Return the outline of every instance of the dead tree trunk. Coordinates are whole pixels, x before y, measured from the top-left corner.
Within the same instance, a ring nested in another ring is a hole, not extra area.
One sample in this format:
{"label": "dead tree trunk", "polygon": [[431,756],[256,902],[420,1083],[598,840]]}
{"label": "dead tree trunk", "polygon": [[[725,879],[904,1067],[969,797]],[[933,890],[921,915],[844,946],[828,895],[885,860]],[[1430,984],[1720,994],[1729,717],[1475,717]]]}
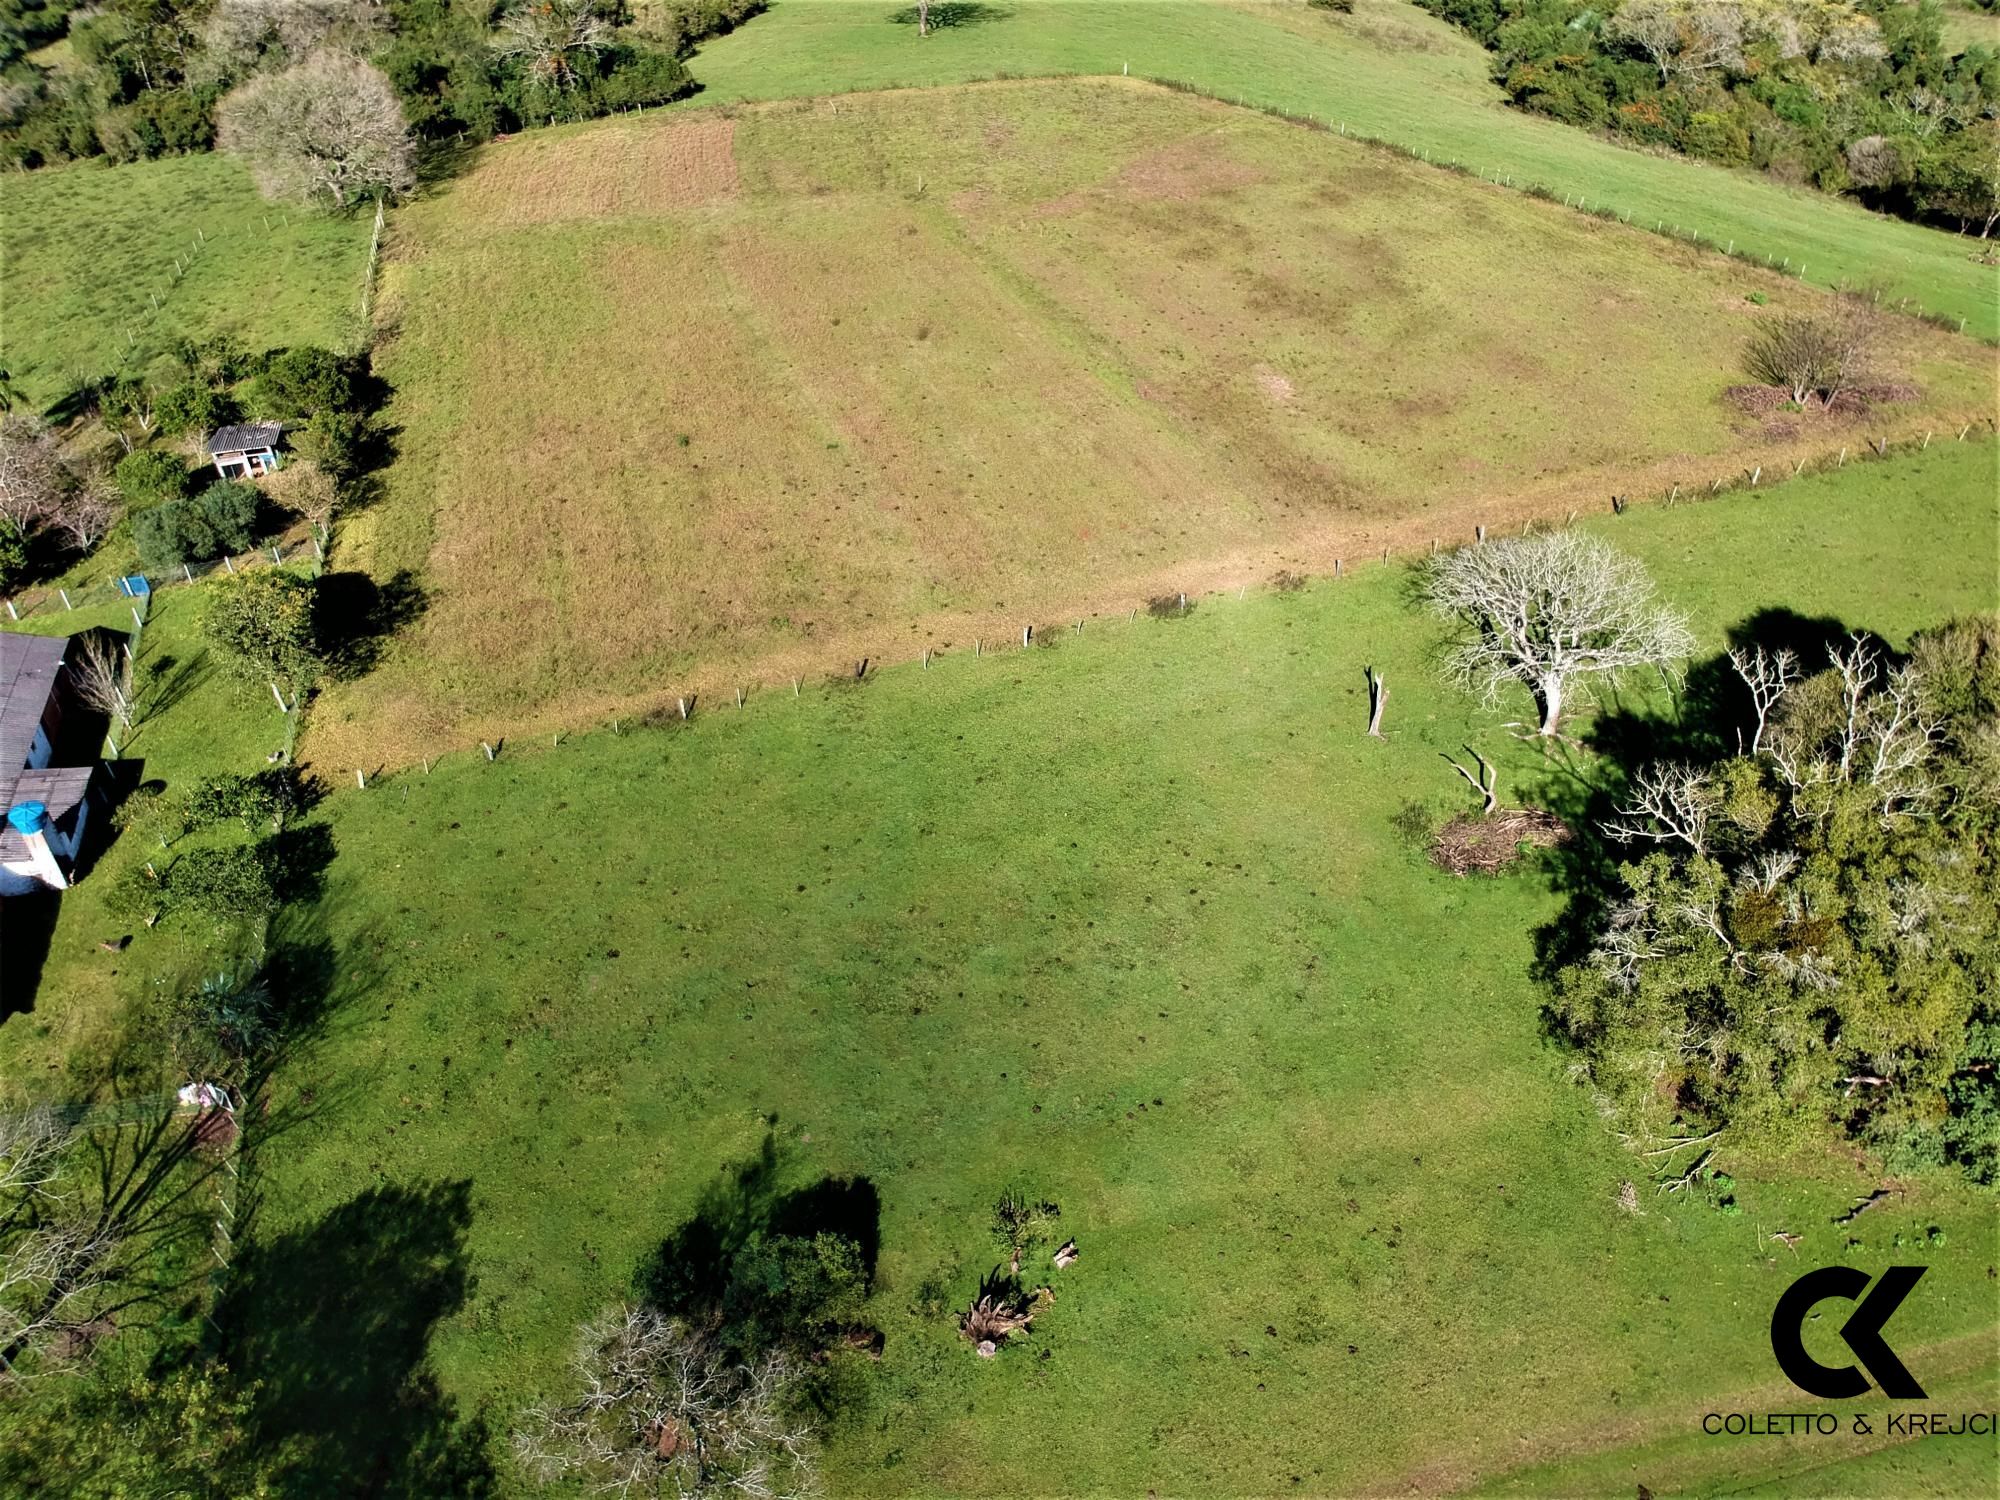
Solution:
{"label": "dead tree trunk", "polygon": [[1482,817],[1489,816],[1497,809],[1496,783],[1497,773],[1494,767],[1478,752],[1468,745],[1463,747],[1479,768],[1477,776],[1444,752],[1439,753],[1483,798]]}
{"label": "dead tree trunk", "polygon": [[1386,687],[1380,674],[1371,666],[1366,669],[1370,700],[1370,712],[1367,733],[1370,737],[1382,738],[1380,724],[1386,700]]}

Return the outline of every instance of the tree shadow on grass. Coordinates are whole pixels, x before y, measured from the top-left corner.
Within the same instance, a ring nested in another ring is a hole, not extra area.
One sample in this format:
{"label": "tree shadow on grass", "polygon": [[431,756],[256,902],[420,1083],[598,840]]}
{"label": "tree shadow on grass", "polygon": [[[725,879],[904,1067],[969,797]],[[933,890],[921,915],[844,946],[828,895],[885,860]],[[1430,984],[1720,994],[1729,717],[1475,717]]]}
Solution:
{"label": "tree shadow on grass", "polygon": [[722,1321],[739,1257],[764,1237],[804,1238],[831,1233],[851,1242],[858,1250],[866,1283],[873,1284],[880,1248],[880,1196],[868,1177],[824,1177],[804,1188],[781,1189],[783,1166],[774,1135],[767,1134],[756,1157],[730,1168],[703,1193],[694,1215],[671,1232],[634,1275],[634,1292],[642,1301],[698,1326],[715,1327]]}
{"label": "tree shadow on grass", "polygon": [[[927,21],[930,30],[969,27],[1008,19],[1015,13],[1007,7],[984,3],[980,0],[941,0],[929,7]],[[892,24],[916,27],[920,18],[918,6],[911,5],[892,12],[888,18]]]}
{"label": "tree shadow on grass", "polygon": [[419,619],[430,602],[416,575],[405,568],[380,585],[366,574],[352,570],[325,574],[320,578],[314,594],[315,628],[336,674],[344,678],[359,676],[376,666],[389,639]]}
{"label": "tree shadow on grass", "polygon": [[[1585,730],[1585,755],[1559,747],[1553,751],[1546,777],[1532,789],[1535,800],[1563,818],[1573,833],[1568,843],[1548,853],[1547,866],[1554,889],[1565,899],[1562,912],[1536,932],[1535,977],[1544,985],[1589,953],[1623,887],[1618,868],[1643,852],[1611,841],[1602,828],[1626,798],[1640,769],[1659,761],[1710,767],[1745,751],[1755,724],[1754,706],[1726,651],[1690,664],[1685,680],[1663,712],[1657,698],[1611,692],[1606,707]],[[1851,627],[1831,617],[1809,617],[1781,607],[1754,611],[1725,634],[1730,648],[1793,651],[1804,677],[1826,669],[1830,650],[1847,645]]]}
{"label": "tree shadow on grass", "polygon": [[251,1422],[258,1443],[287,1459],[286,1493],[424,1497],[487,1495],[494,1489],[483,1418],[463,1418],[427,1367],[428,1346],[438,1323],[458,1311],[472,1289],[464,1240],[471,1220],[470,1182],[461,1180],[370,1188],[308,1225],[242,1242],[219,1314],[229,1364],[258,1386]]}
{"label": "tree shadow on grass", "polygon": [[0,902],[0,1022],[33,1009],[59,917],[61,894],[50,889],[6,898]]}

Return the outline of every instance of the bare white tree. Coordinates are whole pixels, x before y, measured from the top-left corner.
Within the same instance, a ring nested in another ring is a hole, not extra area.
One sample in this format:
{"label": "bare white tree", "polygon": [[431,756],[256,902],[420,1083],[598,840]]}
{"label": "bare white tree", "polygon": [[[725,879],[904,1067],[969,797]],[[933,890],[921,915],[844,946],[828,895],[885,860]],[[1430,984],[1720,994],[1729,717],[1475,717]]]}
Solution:
{"label": "bare white tree", "polygon": [[1453,768],[1483,799],[1481,817],[1491,816],[1497,807],[1497,770],[1478,752],[1467,744],[1464,749],[1477,765],[1478,774],[1460,764],[1447,753],[1439,753]]}
{"label": "bare white tree", "polygon": [[57,1220],[17,1226],[0,1249],[0,1381],[18,1381],[32,1372],[31,1356],[41,1355],[62,1336],[94,1320],[97,1294],[111,1278],[123,1238],[112,1224]]}
{"label": "bare white tree", "polygon": [[769,1355],[746,1365],[731,1363],[707,1340],[649,1307],[615,1307],[582,1328],[572,1364],[583,1393],[568,1404],[537,1406],[525,1412],[513,1437],[514,1452],[526,1470],[543,1484],[578,1483],[605,1494],[672,1494],[688,1500],[733,1494],[756,1500],[803,1500],[820,1492],[810,1428],[788,1412],[787,1396],[796,1371],[783,1356]]}
{"label": "bare white tree", "polygon": [[415,184],[414,149],[397,95],[385,75],[361,59],[324,49],[282,72],[258,76],[228,95],[217,109],[217,139],[222,148],[246,159],[265,197],[331,201],[338,208],[373,193],[403,193]]}
{"label": "bare white tree", "polygon": [[1877,797],[1885,820],[1917,810],[1937,788],[1931,762],[1943,732],[1941,717],[1928,704],[1921,670],[1910,664],[1885,672],[1882,653],[1872,640],[1857,633],[1845,648],[1830,649],[1830,700],[1797,714],[1781,714],[1772,727],[1769,750],[1778,773],[1794,791],[1866,784]]}
{"label": "bare white tree", "polygon": [[240,72],[256,65],[262,53],[273,46],[281,47],[295,59],[324,45],[343,44],[356,51],[367,51],[370,34],[388,26],[387,7],[370,0],[219,0],[200,27],[204,54],[219,72]]}
{"label": "bare white tree", "polygon": [[55,433],[38,417],[21,412],[0,417],[0,517],[26,532],[40,523],[77,483],[77,475],[65,459]]}
{"label": "bare white tree", "polygon": [[1644,54],[1660,72],[1663,88],[1677,78],[1690,79],[1715,70],[1743,68],[1746,24],[1743,8],[1726,0],[1631,0],[1613,15],[1603,30],[1608,39],[1629,44]]}
{"label": "bare white tree", "polygon": [[94,710],[113,716],[126,727],[130,727],[132,715],[130,700],[125,690],[125,669],[121,651],[106,634],[87,634],[68,664],[71,688],[78,700]]}
{"label": "bare white tree", "polygon": [[1653,665],[1668,671],[1694,644],[1683,615],[1654,601],[1654,585],[1639,562],[1582,533],[1564,531],[1483,543],[1434,559],[1422,581],[1422,596],[1437,613],[1460,624],[1463,632],[1447,658],[1452,677],[1492,701],[1509,683],[1524,683],[1533,694],[1540,710],[1539,735],[1557,735],[1569,683],[1580,676]]}
{"label": "bare white tree", "polygon": [[553,87],[574,88],[579,80],[575,56],[580,53],[597,53],[613,41],[613,20],[601,0],[521,0],[500,17],[492,45],[501,57],[523,59],[531,74]]}
{"label": "bare white tree", "polygon": [[73,1195],[60,1189],[64,1155],[73,1134],[55,1113],[45,1107],[0,1117],[0,1383],[12,1383],[35,1373],[40,1357],[67,1334],[91,1322],[101,1307],[96,1293],[116,1275],[123,1236],[113,1219],[79,1214]]}
{"label": "bare white tree", "polygon": [[1683,844],[1699,857],[1707,852],[1707,825],[1721,800],[1710,778],[1692,766],[1674,763],[1653,763],[1644,768],[1637,777],[1633,794],[1613,818],[1600,825],[1608,837],[1621,844],[1643,841]]}
{"label": "bare white tree", "polygon": [[1797,655],[1786,647],[1770,653],[1762,645],[1751,648],[1731,648],[1728,654],[1733,667],[1750,694],[1757,719],[1749,753],[1754,756],[1760,752],[1771,711],[1789,686],[1800,677]]}
{"label": "bare white tree", "polygon": [[83,478],[57,499],[44,518],[45,523],[58,532],[79,552],[90,552],[117,521],[120,507],[104,475],[95,474]]}
{"label": "bare white tree", "polygon": [[52,1196],[63,1152],[71,1133],[55,1112],[44,1106],[0,1117],[0,1204],[17,1205],[33,1198]]}
{"label": "bare white tree", "polygon": [[342,497],[337,481],[311,459],[299,456],[264,478],[263,487],[269,500],[277,507],[295,512],[309,521],[316,532],[324,533],[340,506]]}

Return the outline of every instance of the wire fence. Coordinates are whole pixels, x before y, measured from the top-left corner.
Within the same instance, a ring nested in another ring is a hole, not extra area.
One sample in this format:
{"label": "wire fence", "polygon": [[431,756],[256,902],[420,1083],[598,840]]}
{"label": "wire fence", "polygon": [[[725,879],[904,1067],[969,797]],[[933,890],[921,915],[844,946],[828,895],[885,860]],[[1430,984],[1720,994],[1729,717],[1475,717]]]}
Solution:
{"label": "wire fence", "polygon": [[245,551],[199,562],[186,562],[164,572],[105,579],[81,585],[52,585],[42,591],[18,593],[3,601],[9,619],[18,622],[35,616],[86,610],[123,602],[132,610],[135,623],[142,626],[150,593],[162,588],[198,582],[217,573],[233,574],[264,566],[303,562],[324,562],[326,533],[296,526],[269,537]]}
{"label": "wire fence", "polygon": [[[1368,134],[1335,115],[1261,101],[1177,78],[1133,72],[1127,63],[1123,75],[1175,91],[1255,111],[1310,130],[1328,133],[1447,171],[1472,176],[1491,185],[1551,201],[1578,212],[1672,240],[1801,281],[1807,281],[1808,264],[1803,256],[1773,255],[1747,246],[1739,247],[1734,236],[1709,234],[1694,224],[1658,218],[1653,226],[1608,202],[1518,173],[1514,167],[1486,167],[1420,146]],[[1990,331],[1969,331],[1967,318],[1928,308],[1917,296],[1892,297],[1887,305],[1897,312],[1990,344],[2000,343],[2000,336]],[[1851,290],[1847,279],[1822,276],[1814,281],[1837,292]],[[1947,295],[1942,287],[1930,288],[1939,298]],[[1878,289],[1871,294],[1878,305],[1884,304]]]}

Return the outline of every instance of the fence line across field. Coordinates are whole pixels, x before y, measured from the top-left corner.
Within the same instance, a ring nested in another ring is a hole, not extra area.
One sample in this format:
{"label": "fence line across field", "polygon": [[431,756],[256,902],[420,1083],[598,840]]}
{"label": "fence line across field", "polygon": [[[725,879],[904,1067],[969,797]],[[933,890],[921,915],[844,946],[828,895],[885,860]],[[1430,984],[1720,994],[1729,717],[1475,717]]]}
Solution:
{"label": "fence line across field", "polygon": [[[1134,624],[1142,606],[1132,605],[1121,622],[1115,609],[1075,619],[1023,624],[1018,630],[990,638],[982,635],[950,652],[926,644],[910,662],[927,672],[948,654],[980,661],[989,656],[1022,654],[1048,648],[1051,639],[1082,637],[1088,624]],[[1858,451],[1844,446],[1834,453],[1799,459],[1784,478],[1837,471],[1849,462],[1882,461],[1897,453],[1926,451],[1935,440],[1967,441],[1977,432],[1983,440],[2000,432],[2000,422],[1990,418],[1961,424],[1956,430],[1935,427],[1901,440],[1867,439]],[[1759,491],[1763,465],[1752,465],[1709,480],[1679,481],[1643,496],[1613,494],[1608,497],[1609,512],[1621,517],[1642,499],[1669,509],[1727,493]],[[702,693],[681,691],[666,697],[658,708],[630,716],[618,716],[604,725],[616,737],[635,721],[646,727],[678,728],[707,715],[696,712]],[[1165,620],[1185,619],[1199,599],[1178,591],[1147,602],[1148,615]],[[818,674],[829,686],[865,681],[879,665],[871,657],[864,657]],[[783,682],[728,683],[724,688],[739,712],[764,695],[758,689],[782,688]],[[372,770],[351,766],[358,790],[367,791],[403,777],[406,767],[395,771],[379,766]],[[1514,534],[1523,536],[1574,525],[1581,511],[1571,508],[1562,521],[1529,516]],[[1355,560],[1337,556],[1325,578],[1332,582],[1352,576],[1354,563],[1376,561],[1373,549],[1358,551]],[[508,739],[500,736],[464,747],[490,764],[502,760]],[[1450,546],[1479,546],[1496,533],[1485,523],[1475,522]],[[1247,598],[1248,582],[1213,590],[1207,597]],[[1411,548],[1403,557],[1435,556],[1447,542],[1433,537],[1426,547]],[[576,731],[573,725],[550,731],[550,752]],[[421,756],[421,773],[426,776],[446,758],[443,754]],[[1264,587],[1288,589],[1289,570],[1280,570]],[[792,699],[801,698],[805,676],[791,675]],[[1392,550],[1384,546],[1379,559],[1385,566],[1392,562]]]}

